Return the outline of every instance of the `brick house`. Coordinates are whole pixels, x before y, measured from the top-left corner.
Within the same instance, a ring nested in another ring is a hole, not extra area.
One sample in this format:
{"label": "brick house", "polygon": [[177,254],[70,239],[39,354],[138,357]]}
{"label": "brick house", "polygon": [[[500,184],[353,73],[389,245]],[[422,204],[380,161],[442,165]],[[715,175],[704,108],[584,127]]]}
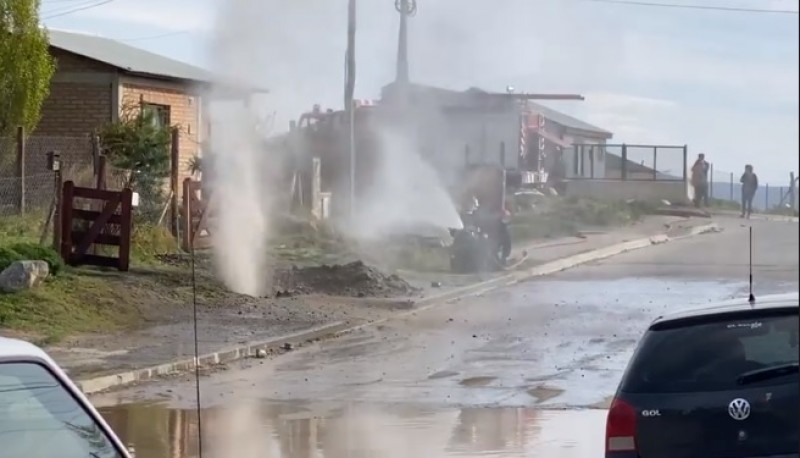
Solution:
{"label": "brick house", "polygon": [[[201,154],[201,147],[207,127],[203,121],[203,102],[201,94],[211,81],[210,73],[203,69],[136,48],[108,38],[69,32],[49,30],[51,55],[55,58],[57,68],[51,83],[50,94],[42,108],[42,117],[32,136],[50,140],[51,145],[70,139],[88,138],[89,133],[107,123],[117,121],[123,111],[129,107],[138,107],[156,112],[161,123],[180,127],[180,181],[190,175],[189,164],[192,157]],[[85,154],[67,146],[70,154]],[[89,147],[87,160],[91,162],[91,151]],[[34,163],[41,163],[40,158],[32,158]]]}

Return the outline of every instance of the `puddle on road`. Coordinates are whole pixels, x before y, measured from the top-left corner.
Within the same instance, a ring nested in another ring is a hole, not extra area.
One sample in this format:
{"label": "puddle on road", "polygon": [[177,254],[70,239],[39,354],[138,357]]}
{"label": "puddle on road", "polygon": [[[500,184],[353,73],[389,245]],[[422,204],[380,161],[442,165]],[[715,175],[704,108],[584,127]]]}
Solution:
{"label": "puddle on road", "polygon": [[[201,417],[204,440],[204,456],[211,458],[404,458],[468,458],[472,457],[517,458],[546,456],[556,458],[586,458],[600,456],[603,450],[605,410],[542,410],[519,408],[481,408],[430,410],[408,407],[384,407],[296,404],[265,404],[238,408],[224,407],[204,410]],[[197,424],[195,411],[169,409],[159,405],[139,404],[102,409],[103,415],[126,444],[141,458],[197,458]]]}

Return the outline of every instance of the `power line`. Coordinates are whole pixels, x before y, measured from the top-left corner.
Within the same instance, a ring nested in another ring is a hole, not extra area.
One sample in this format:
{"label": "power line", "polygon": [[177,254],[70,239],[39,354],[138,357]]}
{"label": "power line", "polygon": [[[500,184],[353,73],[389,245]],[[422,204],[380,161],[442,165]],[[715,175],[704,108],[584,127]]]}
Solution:
{"label": "power line", "polygon": [[62,12],[49,15],[40,18],[41,20],[45,20],[63,16],[77,12],[86,10],[98,7],[112,2],[116,0],[102,0],[95,3],[84,6],[73,8]]}
{"label": "power line", "polygon": [[681,9],[709,10],[716,11],[752,13],[779,14],[787,14],[798,15],[800,12],[793,10],[780,10],[753,8],[732,7],[705,5],[680,4],[668,3],[661,3],[633,0],[588,0],[594,2],[616,4],[653,7],[657,7]]}

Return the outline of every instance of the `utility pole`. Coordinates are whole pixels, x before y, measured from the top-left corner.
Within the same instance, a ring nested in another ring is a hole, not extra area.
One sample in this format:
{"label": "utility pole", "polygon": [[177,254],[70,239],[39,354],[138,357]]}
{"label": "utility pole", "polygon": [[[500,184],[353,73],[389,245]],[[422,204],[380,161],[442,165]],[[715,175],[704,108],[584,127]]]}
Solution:
{"label": "utility pole", "polygon": [[345,72],[345,87],[344,100],[348,126],[348,143],[350,172],[349,195],[349,212],[351,220],[354,217],[356,208],[355,203],[356,192],[355,188],[356,174],[356,168],[355,164],[356,158],[355,125],[354,100],[353,101],[356,75],[355,50],[356,20],[356,0],[348,0],[348,13],[347,46]]}
{"label": "utility pole", "polygon": [[413,16],[416,12],[417,6],[416,0],[395,0],[395,8],[400,14],[400,24],[398,42],[398,48],[396,68],[396,83],[406,84],[409,83],[408,41],[407,22],[409,16]]}

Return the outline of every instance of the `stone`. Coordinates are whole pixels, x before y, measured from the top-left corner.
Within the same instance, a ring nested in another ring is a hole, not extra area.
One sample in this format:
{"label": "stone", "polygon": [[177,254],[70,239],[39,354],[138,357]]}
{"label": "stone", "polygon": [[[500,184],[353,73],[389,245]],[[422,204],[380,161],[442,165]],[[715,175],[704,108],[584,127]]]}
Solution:
{"label": "stone", "polygon": [[34,288],[41,284],[49,275],[49,266],[45,261],[37,260],[21,260],[13,263],[0,273],[0,291],[7,293],[13,293]]}

